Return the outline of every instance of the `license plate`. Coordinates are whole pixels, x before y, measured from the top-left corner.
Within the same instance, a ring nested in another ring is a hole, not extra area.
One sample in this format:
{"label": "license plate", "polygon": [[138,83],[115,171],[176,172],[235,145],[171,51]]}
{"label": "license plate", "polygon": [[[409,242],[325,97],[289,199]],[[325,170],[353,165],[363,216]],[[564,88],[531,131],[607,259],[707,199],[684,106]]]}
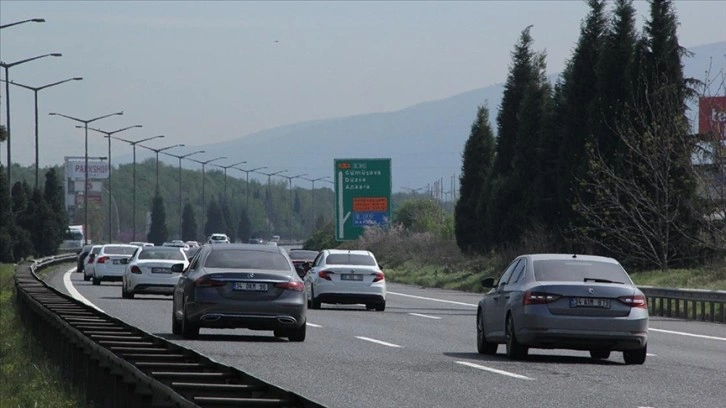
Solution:
{"label": "license plate", "polygon": [[341,276],[341,280],[354,281],[362,281],[363,279],[363,275],[361,274],[342,274]]}
{"label": "license plate", "polygon": [[268,291],[268,283],[262,283],[240,282],[235,282],[233,289],[239,291]]}
{"label": "license plate", "polygon": [[610,299],[594,298],[570,298],[570,307],[579,307],[602,308],[610,308]]}
{"label": "license plate", "polygon": [[114,259],[113,261],[112,259],[112,264],[116,265],[119,264],[120,264],[120,260],[116,259]]}
{"label": "license plate", "polygon": [[160,267],[152,267],[151,270],[152,273],[171,273],[171,269],[170,268]]}

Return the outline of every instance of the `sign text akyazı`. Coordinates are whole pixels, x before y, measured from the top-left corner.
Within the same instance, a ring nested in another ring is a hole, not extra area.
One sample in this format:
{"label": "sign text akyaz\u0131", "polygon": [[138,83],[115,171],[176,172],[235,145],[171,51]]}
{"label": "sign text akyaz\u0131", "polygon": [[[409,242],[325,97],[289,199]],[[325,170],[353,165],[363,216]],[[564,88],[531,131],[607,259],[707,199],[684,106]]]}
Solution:
{"label": "sign text akyaz\u0131", "polygon": [[[107,162],[99,161],[94,161],[88,160],[88,179],[107,179],[109,175],[109,166]],[[82,180],[86,178],[85,169],[85,161],[66,161],[66,177],[75,180]]]}

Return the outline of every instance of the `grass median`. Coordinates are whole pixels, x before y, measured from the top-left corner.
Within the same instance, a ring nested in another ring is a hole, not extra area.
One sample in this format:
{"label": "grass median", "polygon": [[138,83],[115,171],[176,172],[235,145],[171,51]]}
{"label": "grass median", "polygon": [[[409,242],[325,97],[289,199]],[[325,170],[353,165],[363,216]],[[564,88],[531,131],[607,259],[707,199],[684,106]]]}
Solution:
{"label": "grass median", "polygon": [[0,264],[0,407],[46,407],[50,408],[73,407],[81,407],[86,405],[82,394],[71,388],[71,386],[63,377],[60,370],[46,358],[42,346],[25,327],[19,317],[14,295],[14,265]]}

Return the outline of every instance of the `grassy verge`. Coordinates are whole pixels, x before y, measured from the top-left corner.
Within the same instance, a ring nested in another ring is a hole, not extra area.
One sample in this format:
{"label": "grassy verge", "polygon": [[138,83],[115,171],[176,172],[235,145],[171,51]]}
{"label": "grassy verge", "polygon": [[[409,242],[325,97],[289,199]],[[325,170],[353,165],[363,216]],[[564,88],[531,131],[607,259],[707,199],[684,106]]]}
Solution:
{"label": "grassy verge", "polygon": [[0,263],[0,407],[78,407],[85,406],[84,398],[81,394],[71,389],[62,377],[60,370],[47,360],[41,345],[23,325],[18,315],[14,295],[14,266]]}

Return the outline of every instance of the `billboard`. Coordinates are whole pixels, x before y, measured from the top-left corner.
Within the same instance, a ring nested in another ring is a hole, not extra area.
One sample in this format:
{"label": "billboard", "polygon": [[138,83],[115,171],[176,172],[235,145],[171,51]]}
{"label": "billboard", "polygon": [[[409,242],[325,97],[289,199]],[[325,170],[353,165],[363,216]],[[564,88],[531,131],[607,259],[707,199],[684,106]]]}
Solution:
{"label": "billboard", "polygon": [[[107,162],[94,160],[88,160],[88,179],[107,179],[109,176],[109,165]],[[85,169],[85,160],[68,160],[66,163],[66,178],[74,180],[83,180],[86,178]]]}
{"label": "billboard", "polygon": [[714,140],[726,141],[726,96],[719,96],[715,97],[703,97],[699,98],[699,133],[704,134],[709,134],[713,135]]}
{"label": "billboard", "polygon": [[334,159],[336,208],[336,240],[355,240],[362,234],[365,228],[388,225],[391,215],[391,159]]}

